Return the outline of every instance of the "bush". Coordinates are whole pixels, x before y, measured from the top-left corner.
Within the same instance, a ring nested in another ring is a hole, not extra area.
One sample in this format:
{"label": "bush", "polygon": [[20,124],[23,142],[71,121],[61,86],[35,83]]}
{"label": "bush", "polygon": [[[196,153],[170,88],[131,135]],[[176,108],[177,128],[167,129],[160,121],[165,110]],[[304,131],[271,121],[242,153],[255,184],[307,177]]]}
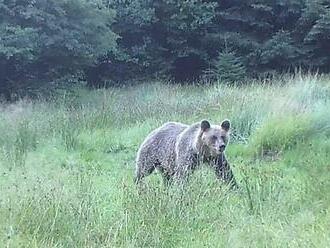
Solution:
{"label": "bush", "polygon": [[250,150],[257,155],[275,155],[285,150],[290,149],[298,143],[303,142],[307,138],[308,138],[312,131],[310,123],[310,118],[304,115],[297,115],[299,116],[281,117],[272,118],[267,121],[258,129],[256,131],[252,137],[249,146]]}

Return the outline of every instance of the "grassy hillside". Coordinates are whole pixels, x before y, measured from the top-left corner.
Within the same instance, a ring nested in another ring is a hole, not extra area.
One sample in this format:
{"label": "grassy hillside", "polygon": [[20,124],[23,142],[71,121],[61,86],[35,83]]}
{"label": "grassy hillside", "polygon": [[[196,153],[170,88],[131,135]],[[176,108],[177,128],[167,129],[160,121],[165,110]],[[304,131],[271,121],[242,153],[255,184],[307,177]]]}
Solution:
{"label": "grassy hillside", "polygon": [[[292,78],[284,77],[276,82],[254,83],[239,87],[219,85],[201,86],[178,86],[155,83],[121,89],[109,89],[90,92],[79,90],[73,95],[66,93],[50,102],[39,101],[35,102],[23,101],[9,106],[2,105],[0,115],[0,243],[4,247],[330,247],[330,88],[329,77],[305,76],[298,75]],[[230,191],[216,179],[213,172],[207,168],[196,171],[185,191],[181,192],[174,187],[167,189],[163,187],[160,175],[155,174],[146,179],[142,190],[138,191],[133,183],[134,159],[139,145],[150,131],[167,121],[178,121],[188,123],[208,119],[213,123],[219,123],[225,118],[230,118],[233,126],[231,142],[227,150],[227,156],[240,186],[239,191]]]}

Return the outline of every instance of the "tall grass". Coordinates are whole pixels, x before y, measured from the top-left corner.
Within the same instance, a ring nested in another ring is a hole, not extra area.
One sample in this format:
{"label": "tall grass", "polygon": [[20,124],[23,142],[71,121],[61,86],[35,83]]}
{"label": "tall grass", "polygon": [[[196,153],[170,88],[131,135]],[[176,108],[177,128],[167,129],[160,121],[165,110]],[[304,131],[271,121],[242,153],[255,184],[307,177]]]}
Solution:
{"label": "tall grass", "polygon": [[[298,74],[294,76],[284,76],[272,82],[247,82],[242,86],[206,85],[179,86],[157,82],[131,87],[89,91],[78,89],[75,96],[64,95],[51,101],[24,101],[1,107],[0,118],[0,243],[5,247],[329,247],[330,238],[327,232],[330,228],[330,197],[329,190],[330,128],[330,79],[326,76]],[[238,190],[232,191],[216,179],[212,170],[207,167],[197,170],[184,190],[176,187],[164,188],[160,176],[156,174],[147,178],[140,189],[133,184],[134,163],[136,152],[141,142],[150,131],[167,121],[177,121],[193,123],[205,118],[214,123],[219,123],[225,118],[231,119],[233,126],[231,144],[228,148],[227,155],[240,186]]]}

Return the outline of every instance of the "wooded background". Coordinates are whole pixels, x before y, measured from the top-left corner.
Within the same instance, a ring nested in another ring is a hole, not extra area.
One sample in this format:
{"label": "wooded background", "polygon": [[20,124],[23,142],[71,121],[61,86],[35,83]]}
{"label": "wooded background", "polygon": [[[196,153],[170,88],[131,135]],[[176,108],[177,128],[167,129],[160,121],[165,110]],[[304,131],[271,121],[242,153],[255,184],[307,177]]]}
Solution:
{"label": "wooded background", "polygon": [[275,73],[289,72],[297,68],[304,70],[317,70],[326,73],[330,71],[330,0],[223,0],[219,1],[205,0],[180,1],[176,0],[108,0],[0,0],[0,94],[3,99],[10,101],[27,95],[31,96],[41,94],[56,86],[66,86],[72,83],[83,81],[90,87],[100,87],[112,85],[123,85],[139,79],[150,80],[154,78],[165,78],[175,82],[193,82],[200,79],[221,80],[225,82],[242,81],[247,77],[266,77]]}

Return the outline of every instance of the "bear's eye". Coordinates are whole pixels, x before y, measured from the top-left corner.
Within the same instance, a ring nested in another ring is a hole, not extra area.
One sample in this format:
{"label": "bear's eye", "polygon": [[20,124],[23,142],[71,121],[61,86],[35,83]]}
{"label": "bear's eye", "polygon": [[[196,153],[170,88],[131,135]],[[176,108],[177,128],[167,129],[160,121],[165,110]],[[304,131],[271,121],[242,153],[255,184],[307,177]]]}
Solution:
{"label": "bear's eye", "polygon": [[226,140],[226,136],[221,136],[221,139],[225,141]]}
{"label": "bear's eye", "polygon": [[214,135],[211,137],[213,141],[215,141],[219,138],[218,137]]}

